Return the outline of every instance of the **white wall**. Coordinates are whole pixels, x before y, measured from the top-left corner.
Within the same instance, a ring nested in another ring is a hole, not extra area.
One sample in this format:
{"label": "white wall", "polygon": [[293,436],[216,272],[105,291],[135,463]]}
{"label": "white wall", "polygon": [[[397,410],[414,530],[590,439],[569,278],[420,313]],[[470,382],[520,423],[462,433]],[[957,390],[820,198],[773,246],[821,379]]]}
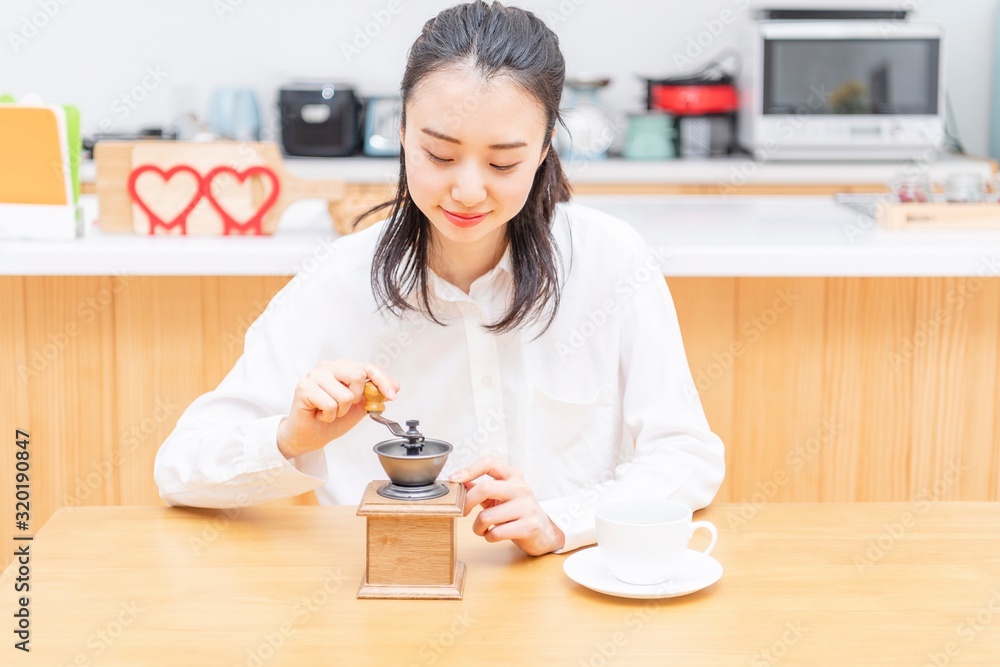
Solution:
{"label": "white wall", "polygon": [[[270,110],[279,84],[297,78],[328,78],[356,83],[363,95],[396,91],[407,50],[425,20],[454,0],[170,0],[3,0],[0,17],[0,92],[39,92],[46,100],[76,103],[83,111],[85,132],[97,129],[101,120],[119,130],[166,123],[186,104],[205,114],[211,89],[220,84],[250,84]],[[689,62],[698,67],[724,48],[735,45],[748,0],[521,0],[515,3],[539,13],[559,34],[570,75],[585,72],[612,75],[614,82],[603,94],[606,104],[620,114],[643,107],[643,89],[638,74],[669,75],[680,71],[685,52],[702,31],[716,28],[708,47]],[[986,154],[989,140],[995,0],[886,0],[890,6],[919,6],[919,19],[941,22],[947,33],[946,59],[950,93],[961,138],[970,152]],[[379,14],[388,23],[359,53],[346,58],[342,50]],[[728,26],[722,23],[730,10],[739,18]]]}

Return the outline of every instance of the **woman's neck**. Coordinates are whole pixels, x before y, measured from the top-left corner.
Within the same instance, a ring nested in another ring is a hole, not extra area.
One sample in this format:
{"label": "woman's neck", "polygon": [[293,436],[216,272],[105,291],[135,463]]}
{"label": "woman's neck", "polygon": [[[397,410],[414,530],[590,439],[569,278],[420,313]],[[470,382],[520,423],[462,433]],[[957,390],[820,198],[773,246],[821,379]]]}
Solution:
{"label": "woman's neck", "polygon": [[429,266],[440,277],[468,294],[473,281],[486,274],[496,266],[505,251],[507,242],[503,227],[495,234],[472,243],[457,243],[432,233],[429,251]]}

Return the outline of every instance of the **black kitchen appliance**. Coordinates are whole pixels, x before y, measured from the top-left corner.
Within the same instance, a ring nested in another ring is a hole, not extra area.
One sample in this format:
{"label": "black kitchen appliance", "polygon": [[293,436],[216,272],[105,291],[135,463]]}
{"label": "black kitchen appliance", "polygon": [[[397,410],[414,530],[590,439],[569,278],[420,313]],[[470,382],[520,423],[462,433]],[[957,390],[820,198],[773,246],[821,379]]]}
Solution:
{"label": "black kitchen appliance", "polygon": [[281,144],[284,154],[292,156],[325,157],[349,156],[357,152],[361,145],[361,103],[353,87],[343,84],[324,82],[314,83],[302,82],[288,85],[279,89],[278,102],[281,124]]}

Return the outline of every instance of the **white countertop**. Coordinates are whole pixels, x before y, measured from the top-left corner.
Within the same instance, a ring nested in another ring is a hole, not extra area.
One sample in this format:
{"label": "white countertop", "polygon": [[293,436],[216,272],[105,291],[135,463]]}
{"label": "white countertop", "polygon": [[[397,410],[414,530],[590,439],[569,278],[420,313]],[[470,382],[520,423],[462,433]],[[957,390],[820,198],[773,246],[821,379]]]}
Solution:
{"label": "white countertop", "polygon": [[[886,185],[910,168],[905,162],[756,162],[747,155],[707,159],[679,159],[663,161],[640,161],[617,159],[564,162],[564,169],[572,182],[582,184],[620,184],[719,185],[722,189],[729,185],[754,184],[845,184]],[[284,162],[289,171],[300,178],[319,179],[339,179],[351,183],[386,183],[394,186],[397,181],[399,164],[398,158],[315,158],[285,157]],[[950,173],[972,171],[988,177],[992,172],[992,164],[985,160],[949,155],[945,155],[927,167],[928,176],[943,183]],[[94,182],[95,170],[93,161],[84,161],[81,167],[81,179],[86,182]]]}
{"label": "white countertop", "polygon": [[[603,210],[632,224],[663,257],[666,276],[1000,276],[1000,230],[924,230],[890,231],[827,197],[780,196],[650,196],[577,196],[577,202]],[[305,201],[289,207],[272,237],[149,237],[103,232],[91,222],[86,237],[66,242],[0,240],[0,275],[292,275],[337,238],[321,201]],[[89,196],[84,199],[89,219],[93,219],[97,203]]]}

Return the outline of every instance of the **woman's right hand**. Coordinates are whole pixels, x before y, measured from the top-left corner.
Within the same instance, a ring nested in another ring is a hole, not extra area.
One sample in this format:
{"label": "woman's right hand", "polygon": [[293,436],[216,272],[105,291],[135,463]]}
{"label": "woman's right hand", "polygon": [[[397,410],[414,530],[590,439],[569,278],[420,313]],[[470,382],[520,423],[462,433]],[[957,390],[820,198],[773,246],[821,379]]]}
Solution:
{"label": "woman's right hand", "polygon": [[348,360],[329,361],[324,359],[297,384],[289,415],[280,422],[277,432],[277,445],[283,456],[288,459],[319,449],[350,430],[366,416],[363,388],[369,378],[389,401],[395,398],[399,385],[374,365]]}

